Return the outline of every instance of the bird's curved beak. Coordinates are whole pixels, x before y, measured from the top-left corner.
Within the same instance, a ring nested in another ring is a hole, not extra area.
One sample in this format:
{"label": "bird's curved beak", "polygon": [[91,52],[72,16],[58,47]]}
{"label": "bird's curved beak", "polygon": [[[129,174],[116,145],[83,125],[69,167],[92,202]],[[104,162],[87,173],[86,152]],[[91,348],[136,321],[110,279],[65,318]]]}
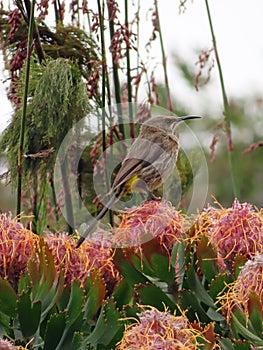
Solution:
{"label": "bird's curved beak", "polygon": [[193,115],[189,115],[187,116],[180,117],[178,118],[180,122],[181,121],[192,119],[194,119],[203,118],[201,116]]}
{"label": "bird's curved beak", "polygon": [[192,119],[196,119],[201,118],[200,116],[192,115],[187,115],[189,116],[177,117],[176,119],[172,125],[172,131],[174,134],[177,124],[178,126],[178,122],[179,123],[186,120]]}

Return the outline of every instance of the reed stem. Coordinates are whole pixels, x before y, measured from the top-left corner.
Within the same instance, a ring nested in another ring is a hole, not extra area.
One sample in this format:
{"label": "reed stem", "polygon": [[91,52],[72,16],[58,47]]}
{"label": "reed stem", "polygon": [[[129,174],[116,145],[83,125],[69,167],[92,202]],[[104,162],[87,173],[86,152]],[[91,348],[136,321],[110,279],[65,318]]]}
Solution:
{"label": "reed stem", "polygon": [[217,64],[219,75],[221,90],[223,101],[224,112],[224,116],[225,130],[228,141],[228,153],[229,163],[231,175],[234,196],[239,199],[240,193],[239,188],[237,184],[237,180],[235,162],[233,150],[232,138],[231,133],[231,115],[226,91],[225,86],[222,68],[220,60],[216,41],[216,37],[214,31],[212,19],[209,6],[208,0],[205,0],[206,7],[208,18],[212,39],[216,62]]}
{"label": "reed stem", "polygon": [[18,155],[17,174],[18,174],[17,187],[17,193],[16,214],[18,218],[21,213],[22,199],[22,189],[23,167],[22,169],[23,163],[24,144],[25,136],[25,129],[26,121],[27,105],[28,93],[30,73],[30,69],[31,49],[33,38],[34,11],[35,4],[35,0],[32,0],[30,11],[29,23],[28,36],[27,47],[26,66],[25,79],[23,95],[22,114],[21,118],[20,131],[20,135]]}

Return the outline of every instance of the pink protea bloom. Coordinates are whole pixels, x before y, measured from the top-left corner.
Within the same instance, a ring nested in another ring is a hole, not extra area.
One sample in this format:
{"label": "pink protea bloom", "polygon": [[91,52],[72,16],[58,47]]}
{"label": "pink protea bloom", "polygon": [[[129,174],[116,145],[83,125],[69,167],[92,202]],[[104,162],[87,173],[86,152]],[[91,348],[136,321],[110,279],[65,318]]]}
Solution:
{"label": "pink protea bloom", "polygon": [[57,234],[47,233],[44,238],[54,258],[54,261],[57,271],[60,271],[63,267],[65,276],[65,282],[69,287],[74,280],[78,280],[84,283],[89,275],[90,269],[90,262],[88,256],[80,253],[80,251],[75,248],[75,240],[69,236],[65,233]]}
{"label": "pink protea bloom", "polygon": [[251,258],[254,254],[263,252],[263,219],[259,212],[254,210],[251,204],[245,203],[240,203],[236,198],[231,208],[226,209],[222,208],[216,209],[210,207],[203,213],[203,225],[201,224],[200,232],[208,235],[210,243],[214,245],[216,249],[220,263],[230,270],[232,270],[232,264],[237,254],[241,255],[247,259]]}
{"label": "pink protea bloom", "polygon": [[18,280],[20,276],[25,270],[27,266],[28,262],[33,255],[35,251],[35,247],[38,240],[38,236],[33,233],[25,228],[24,228],[22,224],[15,219],[11,219],[11,213],[4,213],[0,215],[0,276],[4,278],[6,277],[11,284],[16,289]]}
{"label": "pink protea bloom", "polygon": [[0,339],[0,349],[3,350],[15,350],[16,348],[10,341],[6,340]]}
{"label": "pink protea bloom", "polygon": [[119,227],[114,232],[114,240],[117,246],[136,247],[156,237],[161,244],[168,248],[172,246],[175,242],[183,237],[182,224],[182,217],[178,211],[167,201],[153,201],[149,201],[134,209],[130,209],[122,213],[122,221]]}
{"label": "pink protea bloom", "polygon": [[117,350],[131,349],[132,350],[140,349],[151,350],[160,350],[165,349],[170,350],[189,349],[196,349],[197,343],[197,335],[201,336],[201,333],[191,327],[190,323],[185,316],[176,316],[171,314],[167,311],[161,312],[154,308],[138,313],[139,321],[135,324],[129,325],[124,332],[123,338],[117,346]]}
{"label": "pink protea bloom", "polygon": [[76,249],[76,239],[64,233],[58,234],[47,233],[44,238],[54,258],[55,265],[58,271],[63,267],[65,274],[65,279],[66,285],[70,286],[74,280],[78,280],[83,285],[84,285],[92,270],[96,268],[106,280],[115,279],[118,275],[112,261],[112,256],[111,245],[104,235],[100,232],[93,235],[93,238],[84,242],[80,248]]}
{"label": "pink protea bloom", "polygon": [[119,273],[114,264],[113,261],[114,250],[112,249],[113,243],[112,236],[106,231],[100,230],[96,230],[92,235],[90,239],[85,241],[80,248],[82,247],[83,254],[89,255],[90,262],[92,267],[98,269],[101,273],[105,281],[108,285],[116,282],[119,277]]}
{"label": "pink protea bloom", "polygon": [[219,299],[222,303],[222,308],[225,313],[229,322],[234,308],[238,308],[242,310],[248,318],[249,304],[250,295],[254,294],[258,295],[261,306],[261,310],[263,314],[263,255],[259,254],[254,256],[252,260],[248,260],[242,268],[236,281],[230,285],[229,291],[223,295]]}

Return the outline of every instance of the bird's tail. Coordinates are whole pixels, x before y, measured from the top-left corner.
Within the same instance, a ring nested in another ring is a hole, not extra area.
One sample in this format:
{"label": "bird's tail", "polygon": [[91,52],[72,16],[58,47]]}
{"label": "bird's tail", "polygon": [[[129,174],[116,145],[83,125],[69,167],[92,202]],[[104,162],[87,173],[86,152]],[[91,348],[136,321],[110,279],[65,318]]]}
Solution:
{"label": "bird's tail", "polygon": [[118,199],[119,197],[119,193],[115,194],[113,194],[113,195],[110,199],[105,206],[97,216],[97,217],[93,219],[93,220],[84,232],[82,236],[79,239],[76,245],[76,248],[78,248],[83,242],[87,236],[93,229],[97,224],[105,215],[108,211]]}

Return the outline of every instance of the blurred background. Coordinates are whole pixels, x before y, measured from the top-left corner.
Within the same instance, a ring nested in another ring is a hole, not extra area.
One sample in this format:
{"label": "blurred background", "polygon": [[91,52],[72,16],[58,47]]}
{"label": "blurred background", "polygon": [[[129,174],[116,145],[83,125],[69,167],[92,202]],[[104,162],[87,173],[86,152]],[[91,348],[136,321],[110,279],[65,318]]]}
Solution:
{"label": "blurred background", "polygon": [[[105,5],[105,43],[109,82],[112,89],[110,96],[116,103],[116,83],[113,72],[118,72],[121,89],[121,102],[129,101],[129,92],[127,78],[129,71],[132,78],[132,100],[138,103],[146,102],[171,110],[179,115],[196,114],[204,116],[202,123],[196,123],[193,128],[200,141],[206,155],[209,173],[209,191],[206,202],[213,202],[211,194],[224,206],[230,206],[236,194],[241,201],[247,201],[261,208],[263,204],[262,176],[263,172],[263,149],[259,147],[263,132],[262,114],[263,110],[263,43],[262,39],[263,25],[261,18],[263,11],[263,1],[255,0],[251,3],[234,0],[209,1],[210,9],[228,102],[227,114],[231,123],[233,150],[230,157],[229,145],[224,118],[225,108],[223,101],[222,90],[205,1],[172,1],[168,0],[145,2],[135,1],[127,6],[126,2],[116,1],[117,9],[114,21],[117,44],[114,48],[110,32],[109,9],[108,2],[101,1],[102,9]],[[17,9],[17,5],[5,0],[1,2],[1,28],[2,34],[0,63],[1,67],[0,104],[0,132],[5,131],[18,109],[14,98],[10,100],[10,75],[10,64],[16,53],[19,36],[10,38],[10,31],[15,22],[9,12]],[[64,28],[70,25],[81,30],[94,40],[98,62],[101,62],[101,40],[100,25],[97,4],[89,4],[88,12],[83,11],[84,2],[64,1],[60,2],[65,8],[63,23]],[[45,8],[44,2],[38,1],[36,13],[40,28],[45,24],[52,33],[62,33],[57,21],[57,14],[50,1],[47,14],[43,15]],[[10,181],[10,176],[3,178],[0,184],[0,210],[15,210],[15,181]],[[101,64],[97,63],[97,70],[92,71],[88,77],[81,73],[83,81],[90,87],[91,83],[90,75],[95,77],[94,72],[99,72],[96,94],[89,96],[91,106],[101,101]],[[114,56],[114,50],[125,50],[125,29],[124,24],[127,19],[125,10],[128,10],[130,54],[130,67],[127,67],[126,55]],[[10,169],[10,161],[7,155],[9,145],[5,142],[2,146],[0,174]],[[58,59],[52,53],[54,43],[40,34],[43,47],[52,59]],[[91,202],[94,194],[86,190],[87,202]],[[23,68],[15,70],[16,78],[21,78]],[[60,51],[59,57],[70,57]],[[233,175],[237,190],[233,189]],[[36,67],[32,67],[32,72],[37,72]],[[246,152],[252,144],[256,145]],[[16,33],[22,33],[21,27]],[[89,65],[92,59],[84,64]],[[22,23],[24,17],[19,16]],[[89,158],[88,150],[85,158]],[[89,164],[87,169],[93,165]]]}

